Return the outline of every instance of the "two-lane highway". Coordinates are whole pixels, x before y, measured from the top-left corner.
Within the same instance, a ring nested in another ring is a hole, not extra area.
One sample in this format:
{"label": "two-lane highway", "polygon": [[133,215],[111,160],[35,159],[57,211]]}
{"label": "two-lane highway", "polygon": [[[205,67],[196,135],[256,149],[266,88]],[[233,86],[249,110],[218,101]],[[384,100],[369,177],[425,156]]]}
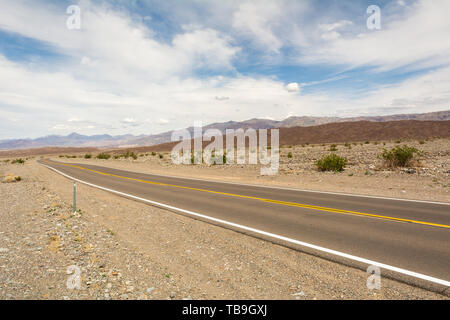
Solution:
{"label": "two-lane highway", "polygon": [[132,172],[85,164],[72,164],[43,160],[42,164],[70,178],[126,196],[160,206],[205,220],[269,239],[278,240],[325,253],[368,264],[375,262],[383,268],[393,272],[439,285],[444,288],[449,286],[450,276],[450,204],[324,193],[217,182],[203,180],[172,177]]}

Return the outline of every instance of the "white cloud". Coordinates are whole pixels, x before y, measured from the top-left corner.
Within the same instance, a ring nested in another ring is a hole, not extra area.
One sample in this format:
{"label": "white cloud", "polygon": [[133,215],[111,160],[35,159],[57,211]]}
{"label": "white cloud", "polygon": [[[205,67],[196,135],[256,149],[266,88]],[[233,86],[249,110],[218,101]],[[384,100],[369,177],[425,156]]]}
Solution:
{"label": "white cloud", "polygon": [[300,92],[300,87],[298,83],[288,83],[290,84],[286,85],[286,90],[289,92]]}
{"label": "white cloud", "polygon": [[[450,63],[450,41],[445,41],[450,33],[450,19],[447,18],[450,11],[450,1],[444,0],[429,1],[421,0],[409,8],[403,16],[396,15],[394,19],[390,18],[387,10],[382,11],[383,24],[380,31],[367,31],[343,37],[339,34],[330,34],[324,38],[333,42],[317,43],[313,46],[303,48],[300,60],[305,63],[326,63],[332,65],[340,64],[353,67],[366,66],[376,67],[380,71],[384,71],[402,67],[407,67],[415,69],[446,65]],[[330,24],[327,29],[335,31],[337,25]]]}
{"label": "white cloud", "polygon": [[348,20],[342,20],[331,24],[321,24],[319,25],[319,29],[322,33],[321,38],[325,40],[330,40],[332,41],[341,38],[341,33],[336,30],[340,29],[345,27],[353,25],[353,22],[352,22]]}
{"label": "white cloud", "polygon": [[[83,1],[83,30],[71,32],[65,28],[66,13],[54,7],[43,7],[33,2],[0,2],[0,28],[49,43],[59,52],[69,56],[65,63],[46,68],[32,64],[12,62],[0,54],[0,113],[3,119],[17,119],[18,126],[9,121],[0,130],[0,136],[23,135],[24,130],[33,135],[41,135],[51,129],[62,133],[79,129],[86,133],[155,133],[159,130],[191,126],[197,119],[205,123],[233,120],[243,120],[264,115],[269,118],[281,119],[291,115],[343,115],[347,112],[378,114],[398,107],[413,112],[435,111],[448,108],[450,97],[450,69],[444,68],[405,80],[395,85],[374,88],[359,97],[321,91],[297,94],[304,87],[339,79],[335,77],[300,85],[296,82],[288,84],[272,76],[242,76],[235,71],[232,63],[241,50],[242,39],[250,39],[252,43],[271,54],[280,54],[284,46],[297,45],[296,57],[309,63],[354,66],[374,66],[381,69],[388,69],[414,64],[433,66],[449,63],[450,45],[446,40],[449,23],[442,8],[450,7],[448,3],[435,0],[445,7],[421,1],[404,20],[384,23],[382,32],[364,32],[360,38],[351,30],[356,26],[348,20],[333,17],[307,26],[309,20],[295,20],[307,5],[288,2],[236,2],[228,30],[199,25],[186,27],[171,39],[161,40],[148,28],[128,15],[105,6],[95,6]],[[196,77],[194,73],[204,68],[228,75],[203,77]]]}
{"label": "white cloud", "polygon": [[242,2],[237,11],[234,12],[233,19],[233,27],[243,34],[249,36],[258,44],[265,47],[269,51],[277,52],[281,48],[283,44],[281,40],[272,30],[280,23],[281,13],[281,9],[278,3],[274,1],[260,0],[258,1],[252,1]]}
{"label": "white cloud", "polygon": [[157,124],[164,125],[170,123],[170,121],[162,118],[158,120],[157,123]]}
{"label": "white cloud", "polygon": [[45,6],[32,2],[14,2],[12,3],[0,3],[0,14],[1,28],[29,37],[50,43],[57,49],[66,54],[77,56],[82,65],[91,66],[95,63],[97,67],[93,74],[97,77],[105,75],[111,78],[119,75],[130,74],[134,76],[138,73],[148,79],[159,80],[172,76],[182,75],[198,67],[225,68],[232,68],[231,61],[239,48],[230,45],[230,39],[216,30],[208,29],[188,30],[176,36],[171,43],[164,43],[155,39],[152,31],[139,22],[135,21],[123,13],[111,9],[105,6],[95,6],[87,2],[82,2],[82,30],[67,30],[65,20],[68,16],[56,8]]}
{"label": "white cloud", "polygon": [[342,20],[337,22],[329,24],[319,24],[319,28],[321,31],[328,32],[336,30],[344,27],[347,26],[353,25],[353,22],[348,20]]}

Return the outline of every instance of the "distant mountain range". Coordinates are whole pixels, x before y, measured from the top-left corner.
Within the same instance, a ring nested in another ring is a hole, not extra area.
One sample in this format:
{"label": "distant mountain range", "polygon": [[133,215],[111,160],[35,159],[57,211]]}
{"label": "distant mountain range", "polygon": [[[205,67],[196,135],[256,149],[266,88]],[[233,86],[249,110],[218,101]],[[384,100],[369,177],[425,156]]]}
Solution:
{"label": "distant mountain range", "polygon": [[[172,131],[168,131],[163,133],[152,135],[141,135],[137,136],[129,134],[125,135],[113,136],[106,134],[89,136],[73,133],[66,136],[54,135],[32,139],[22,139],[0,140],[0,150],[25,149],[31,148],[54,147],[86,147],[109,148],[131,147],[148,146],[170,142]],[[221,123],[214,123],[203,127],[204,131],[214,128],[223,132],[227,129],[237,129],[241,128],[246,129],[250,128],[257,129],[287,128],[300,127],[309,127],[332,123],[365,121],[378,122],[382,122],[408,120],[431,121],[443,121],[450,120],[450,110],[445,111],[419,114],[405,114],[382,116],[344,118],[336,117],[310,117],[306,116],[298,117],[290,117],[284,120],[279,121],[264,119],[252,119],[240,122],[232,121]],[[189,127],[188,130],[193,134],[193,127]]]}

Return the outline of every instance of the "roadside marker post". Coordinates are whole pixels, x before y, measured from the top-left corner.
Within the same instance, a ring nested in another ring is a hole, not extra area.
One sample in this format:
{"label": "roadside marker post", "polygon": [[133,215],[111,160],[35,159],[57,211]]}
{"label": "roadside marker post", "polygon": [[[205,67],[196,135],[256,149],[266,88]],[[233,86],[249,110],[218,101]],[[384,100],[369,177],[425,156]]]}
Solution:
{"label": "roadside marker post", "polygon": [[74,180],[73,185],[73,209],[75,214],[77,210],[76,207],[76,196],[77,190],[76,183]]}

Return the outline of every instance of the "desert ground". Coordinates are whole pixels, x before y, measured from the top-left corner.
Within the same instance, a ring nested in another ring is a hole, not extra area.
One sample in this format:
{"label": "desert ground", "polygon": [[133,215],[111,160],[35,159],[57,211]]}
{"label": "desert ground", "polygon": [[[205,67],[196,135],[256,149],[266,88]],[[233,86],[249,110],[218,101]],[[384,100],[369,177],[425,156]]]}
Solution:
{"label": "desert ground", "polygon": [[[78,213],[74,214],[72,207],[72,182],[38,164],[37,157],[29,157],[23,164],[0,160],[0,255],[0,298],[5,299],[449,299],[443,295],[384,278],[380,290],[369,290],[366,286],[368,273],[313,256],[124,198],[83,185],[78,184]],[[288,146],[281,149],[280,175],[273,177],[260,177],[258,166],[226,165],[173,166],[167,153],[140,155],[135,159],[84,159],[84,154],[78,154],[78,159],[53,155],[54,160],[96,164],[135,171],[240,182],[375,195],[442,201],[448,202],[450,139],[439,139],[422,143],[415,141],[404,142],[425,151],[423,157],[414,164],[413,169],[386,169],[377,157],[379,151],[399,144],[395,142],[351,145],[351,149],[339,144],[336,153],[349,157],[349,165],[343,173],[320,173],[314,167],[314,162],[320,155],[329,153],[330,145]],[[67,268],[73,264],[81,269],[81,290],[67,288]]]}
{"label": "desert ground", "polygon": [[[333,144],[325,144],[284,146],[280,147],[280,164],[279,173],[274,176],[260,176],[260,165],[208,165],[204,164],[194,165],[174,165],[171,160],[170,153],[166,151],[160,152],[137,153],[137,159],[123,157],[116,159],[112,156],[109,160],[95,159],[96,153],[92,153],[92,159],[84,159],[84,153],[78,154],[76,158],[66,158],[72,154],[53,155],[49,158],[58,161],[86,163],[139,172],[244,183],[296,188],[312,190],[381,196],[399,198],[446,202],[450,202],[450,138],[442,139],[370,142],[342,144],[337,144],[335,153],[348,159],[348,164],[344,172],[340,173],[326,172],[318,172],[315,163],[321,156],[333,153],[329,150]],[[414,160],[409,168],[387,168],[379,156],[383,150],[405,145],[415,147],[423,153]],[[111,155],[120,155],[127,151],[122,152],[112,151]]]}

